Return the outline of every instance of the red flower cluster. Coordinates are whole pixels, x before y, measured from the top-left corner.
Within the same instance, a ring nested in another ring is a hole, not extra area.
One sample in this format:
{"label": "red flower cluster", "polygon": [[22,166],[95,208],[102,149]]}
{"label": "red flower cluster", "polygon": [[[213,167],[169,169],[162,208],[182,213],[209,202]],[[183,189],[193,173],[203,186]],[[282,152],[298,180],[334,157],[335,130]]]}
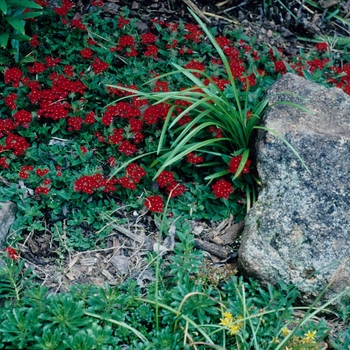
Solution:
{"label": "red flower cluster", "polygon": [[146,176],[146,171],[140,166],[135,163],[132,163],[127,166],[126,171],[126,175],[123,177],[117,180],[118,183],[122,185],[122,187],[133,190],[137,189],[136,188],[136,183],[137,185],[140,181],[142,177]]}
{"label": "red flower cluster", "polygon": [[213,126],[209,127],[209,132],[213,134],[212,135],[216,138],[221,138],[223,137],[222,130],[219,128],[217,128]]}
{"label": "red flower cluster", "polygon": [[12,82],[12,86],[15,87],[19,87],[19,84],[23,76],[23,73],[17,68],[9,68],[5,70],[4,75],[5,80],[5,84]]}
{"label": "red flower cluster", "polygon": [[156,180],[156,181],[161,189],[165,187],[172,182],[175,181],[174,176],[174,172],[169,171],[165,170],[163,170],[159,175]]}
{"label": "red flower cluster", "polygon": [[[228,171],[235,174],[237,171],[242,158],[242,155],[238,155],[240,156],[232,157],[229,164],[229,166]],[[245,164],[243,169],[242,172],[246,174],[250,172],[250,170],[249,168],[251,164],[251,160],[248,159]]]}
{"label": "red flower cluster", "polygon": [[39,40],[38,39],[38,35],[36,34],[34,34],[30,40],[29,42],[30,42],[31,47],[35,47],[40,45],[41,44]]}
{"label": "red flower cluster", "polygon": [[160,188],[165,188],[167,192],[167,193],[171,193],[171,198],[182,195],[186,189],[186,188],[183,184],[179,184],[175,181],[174,176],[174,172],[173,172],[165,170],[160,173],[161,174],[157,177],[156,181],[159,185]]}
{"label": "red flower cluster", "polygon": [[151,196],[146,198],[144,204],[151,212],[159,213],[163,212],[164,208],[163,200],[161,196],[159,195],[154,195],[156,196]]}
{"label": "red flower cluster", "polygon": [[86,59],[90,59],[93,55],[94,53],[95,52],[90,49],[91,48],[86,48],[81,50],[80,49],[80,54],[82,58]]}
{"label": "red flower cluster", "polygon": [[191,152],[187,154],[187,160],[189,163],[196,164],[202,163],[204,160],[202,156],[198,156],[196,155],[192,152]]}
{"label": "red flower cluster", "polygon": [[109,68],[109,64],[105,62],[98,58],[94,58],[94,61],[92,65],[92,68],[95,74],[98,74],[108,69]]}
{"label": "red flower cluster", "polygon": [[81,18],[75,19],[73,18],[71,22],[71,26],[74,28],[75,28],[79,29],[83,31],[87,31],[87,28],[86,27],[82,22]]}
{"label": "red flower cluster", "polygon": [[275,62],[274,63],[275,70],[277,73],[280,72],[282,74],[286,73],[286,69],[287,69],[284,62],[282,61],[277,61]]}
{"label": "red flower cluster", "polygon": [[243,75],[245,68],[242,60],[237,60],[229,63],[229,64],[233,77],[237,79],[241,77]]}
{"label": "red flower cluster", "polygon": [[312,72],[317,69],[318,69],[322,70],[329,61],[329,59],[325,59],[321,60],[317,59],[314,59],[306,62],[310,65],[309,70],[311,72]]}
{"label": "red flower cluster", "polygon": [[125,154],[126,156],[130,156],[137,152],[137,150],[136,146],[130,143],[129,141],[125,140],[126,141],[122,141],[118,149],[119,152]]}
{"label": "red flower cluster", "polygon": [[69,0],[61,0],[61,7],[58,7],[54,8],[54,11],[60,16],[66,16],[71,9],[73,8],[74,4]]}
{"label": "red flower cluster", "polygon": [[315,48],[319,51],[327,51],[328,49],[328,44],[325,42],[322,42],[315,44]]}
{"label": "red flower cluster", "polygon": [[119,17],[118,20],[118,28],[120,28],[120,29],[124,27],[124,26],[129,24],[130,22],[131,21],[122,17]]}
{"label": "red flower cluster", "polygon": [[25,110],[18,110],[13,116],[14,119],[19,123],[23,125],[29,124],[32,120],[32,116],[30,112]]}
{"label": "red flower cluster", "polygon": [[68,119],[68,131],[74,131],[72,130],[78,131],[80,130],[84,120],[80,117],[71,117],[69,118]]}
{"label": "red flower cluster", "polygon": [[[226,87],[226,85],[230,84],[230,81],[226,79],[220,79],[214,76],[210,78],[213,80],[213,81],[218,87],[222,92]],[[207,86],[212,82],[207,78],[206,78],[203,83]]]}
{"label": "red flower cluster", "polygon": [[234,192],[234,190],[231,183],[223,179],[218,181],[212,186],[213,192],[216,198],[223,198],[228,199],[229,195]]}
{"label": "red flower cluster", "polygon": [[144,55],[149,57],[151,56],[155,58],[157,57],[158,51],[158,47],[155,45],[147,45],[146,48],[146,52],[145,50]]}
{"label": "red flower cluster", "polygon": [[51,57],[47,56],[49,57],[45,57],[46,65],[47,68],[57,66],[57,64],[61,62],[61,59],[59,58],[55,58],[55,59]]}
{"label": "red flower cluster", "polygon": [[227,37],[223,36],[218,36],[220,37],[216,37],[215,39],[218,44],[221,48],[223,48],[227,47],[231,45],[231,42]]}
{"label": "red flower cluster", "polygon": [[41,194],[48,195],[50,191],[51,190],[47,187],[42,186],[38,186],[35,190],[35,193],[40,195]]}
{"label": "red flower cluster", "polygon": [[142,34],[141,35],[141,44],[148,44],[153,43],[155,42],[157,38],[153,33],[149,32],[148,33]]}
{"label": "red flower cluster", "polygon": [[14,134],[8,133],[7,138],[6,136],[5,143],[6,149],[10,150],[12,149],[15,156],[22,155],[26,149],[28,149],[30,145],[27,142],[23,137]]}
{"label": "red flower cluster", "polygon": [[108,178],[104,178],[102,174],[96,174],[94,175],[85,175],[78,179],[74,182],[74,188],[76,192],[83,192],[89,194],[93,194],[96,190],[100,190],[100,189],[104,192],[111,192],[116,191],[116,189],[114,185],[117,183],[117,179],[113,178],[113,179],[108,180]]}
{"label": "red flower cluster", "polygon": [[42,177],[49,173],[49,169],[47,168],[43,168],[45,169],[38,169],[36,170],[36,174],[40,177]]}
{"label": "red flower cluster", "polygon": [[5,169],[6,169],[10,166],[9,165],[7,162],[7,158],[5,157],[0,157],[0,166],[4,168]]}
{"label": "red flower cluster", "polygon": [[[201,63],[192,59],[191,60],[191,61],[183,67],[186,69],[193,69],[205,72],[205,65],[204,65]],[[198,78],[200,77],[200,73],[193,73],[195,72],[191,73]]]}
{"label": "red flower cluster", "polygon": [[144,111],[143,120],[146,124],[150,125],[155,124],[157,123],[159,118],[163,119],[164,121],[168,113],[170,107],[166,104],[162,103],[161,104],[153,105],[149,107]]}
{"label": "red flower cluster", "polygon": [[16,249],[11,247],[7,247],[4,249],[8,254],[10,259],[15,260],[16,260],[20,257],[19,256]]}
{"label": "red flower cluster", "polygon": [[4,97],[4,102],[11,110],[15,110],[16,109],[16,105],[15,102],[18,97],[19,96],[13,93],[9,94],[5,99]]}
{"label": "red flower cluster", "polygon": [[84,119],[85,124],[94,124],[95,122],[95,116],[96,116],[94,112],[92,111],[88,113],[87,113],[85,117],[85,121]]}
{"label": "red flower cluster", "polygon": [[40,62],[34,62],[34,64],[33,65],[28,67],[29,72],[33,74],[38,74],[43,73],[46,69],[44,63]]}
{"label": "red flower cluster", "polygon": [[22,179],[28,179],[29,177],[29,172],[33,170],[34,168],[34,167],[29,165],[27,166],[22,166],[19,173],[19,177]]}
{"label": "red flower cluster", "polygon": [[182,195],[185,191],[186,189],[185,185],[181,184],[178,184],[175,180],[168,185],[166,186],[166,190],[170,195],[171,199],[172,198]]}
{"label": "red flower cluster", "polygon": [[196,43],[199,42],[200,38],[204,33],[200,30],[198,25],[194,24],[186,24],[185,27],[186,31],[188,31],[188,33],[184,35],[184,39],[187,40],[191,40]]}

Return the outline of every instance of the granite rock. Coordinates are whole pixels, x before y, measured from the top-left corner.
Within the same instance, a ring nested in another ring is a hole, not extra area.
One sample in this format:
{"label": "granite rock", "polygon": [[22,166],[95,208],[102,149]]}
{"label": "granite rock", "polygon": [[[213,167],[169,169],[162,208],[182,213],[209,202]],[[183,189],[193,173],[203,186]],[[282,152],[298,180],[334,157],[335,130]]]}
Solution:
{"label": "granite rock", "polygon": [[10,227],[14,221],[16,216],[17,208],[15,204],[12,202],[8,201],[6,202],[0,202],[0,249],[2,248],[6,240]]}
{"label": "granite rock", "polygon": [[[284,137],[295,148],[311,172],[308,172],[289,147],[271,132],[260,130],[256,143],[257,168],[262,184],[262,188],[257,201],[247,215],[239,255],[239,265],[243,273],[256,278],[265,284],[270,283],[276,285],[281,281],[287,284],[296,284],[305,304],[311,304],[324,288],[331,283],[319,303],[328,301],[350,285],[350,97],[338,88],[327,88],[291,74],[286,74],[271,87],[268,93],[270,97],[270,108],[262,120],[262,125]],[[285,104],[274,104],[278,101],[290,101],[306,108],[310,112]],[[349,295],[333,305],[338,308],[344,300],[350,299]]]}

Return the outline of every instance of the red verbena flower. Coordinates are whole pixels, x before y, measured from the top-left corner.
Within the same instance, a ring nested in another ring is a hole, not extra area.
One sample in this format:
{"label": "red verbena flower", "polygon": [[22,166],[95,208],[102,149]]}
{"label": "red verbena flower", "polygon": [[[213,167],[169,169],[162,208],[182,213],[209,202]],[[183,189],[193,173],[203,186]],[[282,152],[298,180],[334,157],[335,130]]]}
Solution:
{"label": "red verbena flower", "polygon": [[12,110],[14,110],[16,109],[16,105],[15,102],[18,97],[19,96],[13,93],[10,94],[6,97],[4,99],[5,104]]}
{"label": "red verbena flower", "polygon": [[23,152],[30,146],[24,138],[18,135],[13,134],[9,133],[6,138],[5,140],[5,144],[7,149],[12,149],[15,156],[21,155],[25,153]]}
{"label": "red verbena flower", "polygon": [[94,124],[95,122],[95,116],[96,116],[94,112],[92,111],[88,113],[87,113],[85,117],[84,123],[87,124]]}
{"label": "red verbena flower", "polygon": [[130,22],[131,21],[122,17],[119,17],[118,20],[118,28],[120,28],[120,29],[124,27],[124,26],[129,24]]}
{"label": "red verbena flower", "polygon": [[92,68],[95,74],[98,74],[108,69],[109,68],[109,64],[105,62],[98,58],[94,58],[94,61],[92,65]]}
{"label": "red verbena flower", "polygon": [[278,74],[279,71],[281,74],[287,73],[286,72],[287,69],[284,62],[282,61],[276,61],[275,63],[274,61],[275,70]]}
{"label": "red verbena flower", "polygon": [[130,143],[129,141],[125,140],[126,141],[122,141],[118,149],[120,153],[122,153],[126,155],[127,156],[131,156],[133,154],[137,152],[137,150],[136,146]]}
{"label": "red verbena flower", "polygon": [[155,195],[146,198],[144,204],[151,212],[159,213],[163,212],[164,208],[163,200],[161,196],[159,195]]}
{"label": "red verbena flower", "polygon": [[122,47],[132,46],[135,45],[135,41],[133,37],[129,35],[126,35],[122,36],[119,40],[119,45]]}
{"label": "red verbena flower", "polygon": [[66,16],[71,9],[73,8],[74,4],[69,0],[61,0],[61,7],[57,7],[53,9],[59,16]]}
{"label": "red verbena flower", "polygon": [[35,33],[29,41],[31,46],[31,47],[35,47],[40,45],[41,44],[39,40],[38,39],[38,35],[36,34]]}
{"label": "red verbena flower", "polygon": [[202,156],[198,156],[191,152],[187,154],[187,160],[189,163],[196,164],[202,163],[204,160]]}
{"label": "red verbena flower", "polygon": [[83,31],[87,31],[87,28],[86,27],[82,22],[81,18],[75,19],[73,18],[71,22],[72,27],[79,29]]}
{"label": "red verbena flower", "polygon": [[9,68],[5,70],[4,75],[5,80],[5,84],[12,82],[13,87],[19,87],[19,84],[23,76],[23,73],[17,68]]}
{"label": "red verbena flower", "polygon": [[223,179],[218,181],[212,186],[213,192],[216,198],[223,198],[228,199],[229,195],[234,192],[234,190],[231,183]]}
{"label": "red verbena flower", "polygon": [[4,249],[8,254],[9,258],[12,260],[16,260],[20,257],[19,256],[16,249],[11,247],[7,247]]}
{"label": "red verbena flower", "polygon": [[165,187],[174,181],[174,172],[169,171],[165,170],[163,170],[159,175],[156,180],[156,181],[159,185],[160,189],[161,188]]}
{"label": "red verbena flower", "polygon": [[76,130],[74,131],[79,131],[81,128],[82,124],[84,120],[80,117],[70,117],[68,120],[68,130],[71,131]]}
{"label": "red verbena flower", "polygon": [[0,166],[5,169],[6,169],[10,166],[9,165],[7,162],[7,158],[5,157],[0,157]]}
{"label": "red verbena flower", "polygon": [[126,173],[128,177],[132,179],[132,180],[135,184],[139,183],[142,177],[146,176],[146,172],[142,167],[135,163],[130,163],[126,168]]}
{"label": "red verbena flower", "polygon": [[28,67],[29,72],[33,74],[38,74],[43,72],[47,69],[46,68],[44,64],[45,63],[39,62],[34,62],[34,64],[33,65]]}
{"label": "red verbena flower", "polygon": [[14,119],[21,124],[28,124],[31,122],[32,118],[32,116],[30,112],[25,110],[18,110],[13,116]]}
{"label": "red verbena flower", "polygon": [[[232,157],[230,161],[228,171],[235,174],[237,171],[242,158],[242,154],[238,156]],[[242,172],[246,174],[250,172],[250,170],[249,168],[251,164],[251,160],[247,160],[242,171]]]}
{"label": "red verbena flower", "polygon": [[46,187],[42,186],[38,186],[35,191],[36,194],[41,194],[48,195],[50,191],[50,189]]}
{"label": "red verbena flower", "polygon": [[36,174],[41,177],[45,176],[48,172],[49,174],[49,169],[47,168],[43,168],[45,169],[38,169],[36,170]]}
{"label": "red verbena flower", "polygon": [[179,184],[175,181],[172,182],[166,186],[166,190],[169,194],[170,192],[170,197],[173,198],[181,195],[185,192],[186,188],[185,185],[181,184]]}
{"label": "red verbena flower", "polygon": [[146,47],[146,51],[144,53],[145,56],[151,57],[151,56],[155,58],[156,56],[157,58],[158,50],[158,49],[156,45],[149,45]]}
{"label": "red verbena flower", "polygon": [[328,49],[328,44],[325,42],[322,42],[315,44],[315,48],[319,51],[327,51]]}
{"label": "red verbena flower", "polygon": [[[193,69],[201,71],[205,71],[205,66],[201,63],[192,59],[191,60],[191,61],[183,67],[186,69]],[[198,73],[191,73],[198,78],[200,77],[200,74]]]}
{"label": "red verbena flower", "polygon": [[151,32],[147,32],[149,33],[141,34],[141,43],[144,44],[148,44],[153,43],[155,42],[157,37],[152,33]]}
{"label": "red verbena flower", "polygon": [[49,57],[45,57],[46,65],[47,68],[57,66],[61,61],[61,59],[59,58],[55,58],[55,59],[51,57],[47,56]]}
{"label": "red verbena flower", "polygon": [[82,58],[87,59],[91,58],[93,56],[94,52],[95,51],[93,51],[89,48],[85,48],[81,50],[80,49],[80,54]]}

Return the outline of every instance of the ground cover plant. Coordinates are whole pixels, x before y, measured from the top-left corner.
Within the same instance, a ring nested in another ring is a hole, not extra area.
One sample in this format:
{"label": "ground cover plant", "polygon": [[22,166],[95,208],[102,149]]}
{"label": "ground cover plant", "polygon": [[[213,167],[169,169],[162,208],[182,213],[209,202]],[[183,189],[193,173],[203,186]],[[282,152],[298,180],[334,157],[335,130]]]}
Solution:
{"label": "ground cover plant", "polygon": [[[291,58],[279,49],[256,45],[239,30],[220,32],[218,28],[210,28],[212,35],[225,54],[235,85],[231,84],[221,58],[198,24],[163,23],[155,18],[150,32],[139,32],[136,19],[128,17],[128,9],[122,9],[118,18],[102,18],[98,11],[99,1],[95,1],[93,11],[80,17],[75,14],[73,3],[65,0],[55,10],[45,9],[43,16],[26,24],[26,33],[32,37],[28,44],[22,44],[17,61],[7,61],[1,66],[0,135],[0,199],[15,201],[19,209],[11,237],[11,246],[22,240],[29,234],[49,233],[61,249],[86,250],[94,247],[97,240],[103,245],[103,239],[113,231],[105,216],[117,220],[113,215],[114,209],[122,207],[130,211],[147,211],[157,222],[170,225],[174,218],[220,221],[232,213],[239,222],[244,216],[252,194],[259,183],[254,170],[254,160],[245,152],[251,145],[252,133],[243,145],[233,143],[226,126],[218,120],[210,125],[197,118],[196,101],[205,89],[239,108],[243,130],[259,120],[266,91],[281,74],[293,72],[324,85],[337,86],[350,94],[350,67],[346,53],[340,58],[325,41],[318,43],[313,50]],[[191,342],[211,342],[223,348],[246,342],[248,347],[275,348],[278,341],[286,347],[303,343],[307,349],[327,336],[326,325],[303,324],[292,333],[291,305],[296,299],[296,293],[288,290],[281,294],[274,290],[265,291],[252,282],[252,286],[236,279],[216,289],[206,281],[194,281],[189,276],[198,272],[200,259],[193,251],[192,238],[186,233],[169,269],[179,280],[150,285],[148,290],[138,291],[131,281],[119,289],[77,289],[67,296],[47,296],[47,290],[38,287],[21,295],[15,278],[10,278],[10,285],[4,286],[3,292],[16,291],[15,295],[9,295],[3,310],[0,331],[4,334],[3,347],[15,342],[19,348],[85,348],[112,348],[116,345],[133,344],[134,348],[166,348],[167,344],[179,343],[178,348],[187,348]],[[160,139],[162,149],[167,150],[175,144],[178,133],[190,133],[197,126],[193,141],[194,149],[185,152],[166,168],[161,168],[170,157],[163,158],[159,152]],[[162,94],[183,91],[182,97],[170,104],[165,99],[153,105],[153,100],[139,99],[131,90]],[[187,332],[188,327],[193,330],[204,324],[214,324],[213,330],[207,325],[200,336]],[[161,322],[154,327],[155,302]],[[103,295],[106,305],[96,306],[97,295]],[[174,310],[184,315],[175,327]],[[281,312],[283,316],[277,329],[271,330]],[[218,301],[225,298],[220,290],[225,290],[227,297],[222,306]],[[338,341],[342,347],[348,340],[345,336]],[[17,253],[9,248],[10,258],[16,258]],[[16,260],[9,259],[8,263],[13,269]],[[7,310],[12,310],[10,319],[6,320]],[[36,327],[27,328],[34,318]],[[175,63],[178,73],[166,74],[174,70]],[[61,342],[62,334],[66,335],[65,344]],[[206,107],[216,106],[208,100]],[[173,127],[165,130],[164,122]],[[60,243],[64,233],[65,247]],[[183,264],[187,253],[188,265]],[[87,334],[92,343],[86,343]],[[181,238],[181,229],[176,234]]]}
{"label": "ground cover plant", "polygon": [[[235,276],[225,281],[219,281],[211,278],[207,271],[202,270],[203,255],[198,251],[194,251],[193,237],[189,223],[179,223],[177,228],[178,242],[169,263],[164,270],[166,274],[159,274],[157,280],[159,284],[152,282],[145,288],[140,288],[136,282],[130,279],[117,288],[88,285],[73,286],[68,293],[49,293],[48,288],[33,282],[20,275],[24,265],[24,260],[20,261],[15,249],[9,248],[3,258],[8,266],[1,267],[2,279],[0,283],[0,302],[4,303],[0,310],[0,348],[5,349],[126,349],[233,349],[320,349],[324,347],[324,340],[327,336],[335,349],[344,349],[350,345],[349,328],[334,336],[334,328],[323,319],[315,318],[320,312],[338,316],[326,308],[335,300],[319,307],[294,307],[298,293],[294,286],[269,287],[265,289],[252,280],[246,282]],[[159,254],[156,265],[163,262]],[[346,295],[347,289],[338,296]]]}

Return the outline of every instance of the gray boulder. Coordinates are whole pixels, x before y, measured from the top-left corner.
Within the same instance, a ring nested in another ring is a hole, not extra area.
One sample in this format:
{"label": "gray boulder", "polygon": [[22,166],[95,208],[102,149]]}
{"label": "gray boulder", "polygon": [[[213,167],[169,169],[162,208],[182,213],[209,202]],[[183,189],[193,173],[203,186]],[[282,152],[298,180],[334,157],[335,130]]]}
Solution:
{"label": "gray boulder", "polygon": [[0,202],[0,248],[1,250],[6,240],[10,227],[14,221],[16,216],[17,208],[15,204],[12,202],[9,201],[5,202]]}
{"label": "gray boulder", "polygon": [[[292,74],[286,74],[269,89],[271,107],[264,117],[262,125],[282,135],[295,149],[305,162],[311,173],[306,170],[293,152],[273,133],[260,130],[256,144],[257,168],[262,184],[262,188],[257,201],[247,215],[239,255],[239,265],[243,273],[256,278],[262,282],[277,285],[278,281],[296,284],[306,305],[312,303],[326,286],[331,283],[319,304],[331,299],[350,285],[350,97],[338,88],[329,89]],[[310,109],[311,114],[289,105],[273,105],[278,101],[290,101]],[[341,307],[341,302],[350,301],[348,296],[336,303],[335,307]],[[289,94],[277,94],[285,91]]]}

